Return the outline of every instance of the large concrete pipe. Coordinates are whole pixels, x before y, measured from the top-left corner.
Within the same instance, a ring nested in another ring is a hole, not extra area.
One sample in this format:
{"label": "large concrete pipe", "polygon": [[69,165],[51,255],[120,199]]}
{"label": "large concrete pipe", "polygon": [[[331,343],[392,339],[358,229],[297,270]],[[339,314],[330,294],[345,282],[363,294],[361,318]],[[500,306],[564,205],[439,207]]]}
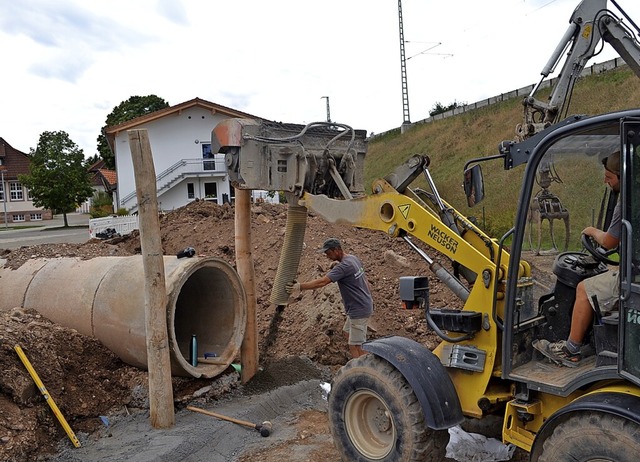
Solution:
{"label": "large concrete pipe", "polygon": [[[0,267],[0,285],[2,289],[0,309],[9,309],[19,306],[35,309],[49,319],[63,326],[73,328],[85,335],[95,337],[128,364],[142,368],[147,368],[144,297],[144,276],[142,256],[125,257],[100,257],[88,260],[69,258],[31,260],[16,270]],[[179,258],[164,256],[167,297],[166,312],[173,375],[213,378],[223,372],[237,356],[244,336],[246,321],[246,295],[238,274],[228,263],[216,258]],[[190,365],[189,354],[192,335],[196,335],[200,360],[196,366]]]}

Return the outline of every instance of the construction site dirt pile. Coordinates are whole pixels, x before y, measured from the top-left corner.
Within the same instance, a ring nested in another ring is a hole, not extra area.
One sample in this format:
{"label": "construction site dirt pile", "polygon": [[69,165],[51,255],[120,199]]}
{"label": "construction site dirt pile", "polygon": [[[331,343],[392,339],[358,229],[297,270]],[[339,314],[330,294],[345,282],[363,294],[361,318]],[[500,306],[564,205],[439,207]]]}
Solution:
{"label": "construction site dirt pile", "polygon": [[[65,417],[76,432],[91,433],[102,425],[99,417],[145,407],[147,377],[145,372],[124,364],[97,341],[50,322],[35,312],[17,307],[0,315],[0,460],[34,460],[56,450],[56,443],[67,437],[40,395],[14,350],[16,344],[23,348]],[[251,206],[251,236],[256,282],[258,336],[262,371],[251,384],[255,391],[280,385],[273,377],[290,375],[279,380],[294,381],[297,368],[287,368],[285,374],[268,374],[269,366],[292,358],[307,358],[321,370],[327,370],[328,377],[348,361],[347,346],[342,333],[345,312],[335,283],[317,291],[306,291],[279,314],[269,300],[286,228],[287,205],[262,203]],[[438,339],[428,328],[422,310],[404,310],[399,297],[399,276],[429,276],[431,306],[453,308],[462,306],[450,291],[430,274],[426,262],[410,250],[404,242],[392,239],[380,232],[330,224],[310,213],[304,239],[304,248],[297,279],[303,281],[323,276],[330,268],[330,260],[316,251],[328,237],[340,238],[347,253],[354,253],[363,261],[372,289],[375,311],[370,323],[369,339],[393,334],[409,337],[433,349]],[[218,257],[235,266],[234,208],[230,205],[221,206],[204,201],[195,201],[189,205],[163,215],[160,220],[164,255],[175,255],[186,247],[193,247],[198,255]],[[105,241],[91,240],[84,244],[41,245],[0,252],[6,267],[17,268],[29,259],[71,257],[86,259],[102,256],[124,256],[141,253],[139,234],[135,231],[130,235]],[[178,406],[185,406],[197,391],[208,385],[207,399],[213,400],[238,389],[237,375],[230,372],[228,376],[206,381],[174,378],[174,397]]]}

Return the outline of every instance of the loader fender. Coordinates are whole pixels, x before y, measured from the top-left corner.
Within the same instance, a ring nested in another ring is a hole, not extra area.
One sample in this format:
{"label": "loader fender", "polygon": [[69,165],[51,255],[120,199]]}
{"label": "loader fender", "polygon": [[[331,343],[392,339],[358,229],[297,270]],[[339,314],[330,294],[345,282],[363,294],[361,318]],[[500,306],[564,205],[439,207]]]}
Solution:
{"label": "loader fender", "polygon": [[367,342],[362,345],[363,349],[384,359],[393,365],[405,378],[413,390],[422,408],[425,421],[428,427],[437,430],[447,429],[462,422],[463,416],[460,403],[453,383],[445,368],[437,357],[426,347],[410,339],[398,336],[390,336]]}
{"label": "loader fender", "polygon": [[613,415],[635,423],[640,426],[640,397],[635,395],[618,392],[602,392],[600,393],[590,394],[577,399],[550,416],[538,432],[531,449],[530,461],[537,461],[542,453],[543,445],[547,438],[551,436],[558,425],[573,415],[580,412],[596,413]]}

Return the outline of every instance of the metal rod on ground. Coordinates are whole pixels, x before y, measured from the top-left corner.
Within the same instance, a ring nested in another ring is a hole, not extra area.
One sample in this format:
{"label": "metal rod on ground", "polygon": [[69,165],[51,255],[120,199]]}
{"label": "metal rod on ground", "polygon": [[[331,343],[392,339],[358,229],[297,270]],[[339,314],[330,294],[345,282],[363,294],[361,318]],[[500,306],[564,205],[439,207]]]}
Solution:
{"label": "metal rod on ground", "polygon": [[40,391],[44,397],[47,403],[52,410],[73,444],[77,448],[81,446],[81,445],[75,434],[60,411],[53,399],[49,394],[46,388],[20,346],[16,345],[14,348],[26,368]]}
{"label": "metal rod on ground", "polygon": [[160,232],[155,169],[147,129],[128,130],[128,135],[134,170],[139,214],[140,235],[145,281],[145,322],[147,349],[147,366],[149,374],[149,399],[151,424],[153,428],[168,428],[174,425],[175,421],[171,374],[170,354],[166,315],[167,300],[163,254]]}
{"label": "metal rod on ground", "polygon": [[246,384],[258,371],[258,353],[256,307],[255,273],[252,255],[250,211],[251,207],[251,190],[236,189],[235,200],[235,235],[237,271],[245,289],[247,305],[247,317],[245,334],[241,346],[241,382]]}

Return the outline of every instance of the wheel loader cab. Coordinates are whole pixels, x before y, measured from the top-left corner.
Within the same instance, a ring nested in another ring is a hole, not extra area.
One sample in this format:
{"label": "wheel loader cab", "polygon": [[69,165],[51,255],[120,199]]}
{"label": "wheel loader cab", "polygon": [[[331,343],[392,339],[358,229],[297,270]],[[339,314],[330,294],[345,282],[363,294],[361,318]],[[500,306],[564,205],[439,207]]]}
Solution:
{"label": "wheel loader cab", "polygon": [[[619,367],[635,378],[640,370],[638,352],[640,323],[625,322],[621,330],[618,324],[626,310],[631,320],[638,311],[636,289],[640,234],[640,223],[633,224],[640,207],[636,202],[640,194],[639,182],[631,170],[633,159],[638,166],[638,122],[609,115],[568,123],[542,133],[531,140],[511,147],[513,165],[527,161],[514,229],[511,266],[523,259],[531,265],[531,280],[513,280],[513,268],[509,269],[503,337],[504,344],[512,346],[503,348],[503,375],[520,383],[517,388],[526,395],[535,390],[565,396],[599,380],[620,378]],[[534,341],[542,339],[552,342],[568,339],[577,286],[580,281],[607,271],[618,270],[609,259],[603,260],[592,247],[592,253],[585,249],[581,230],[589,226],[607,230],[618,195],[610,194],[604,182],[603,159],[619,149],[623,154],[621,181],[621,196],[623,223],[621,232],[620,249],[623,262],[620,267],[621,294],[629,298],[626,303],[601,306],[596,301],[593,325],[588,329],[582,348],[582,359],[576,367],[566,367],[555,364],[531,347]],[[627,359],[618,351],[621,344],[625,345]],[[518,153],[528,152],[527,160]]]}

